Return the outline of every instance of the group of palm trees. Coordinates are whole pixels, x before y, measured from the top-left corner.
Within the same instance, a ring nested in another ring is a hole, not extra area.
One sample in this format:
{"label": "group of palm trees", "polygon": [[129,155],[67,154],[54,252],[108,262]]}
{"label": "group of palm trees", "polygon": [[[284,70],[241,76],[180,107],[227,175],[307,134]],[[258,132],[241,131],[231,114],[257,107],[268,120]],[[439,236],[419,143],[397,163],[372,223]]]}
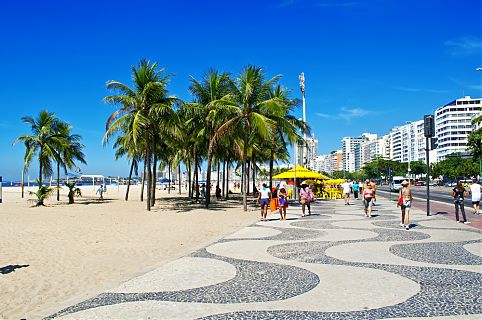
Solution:
{"label": "group of palm trees", "polygon": [[[40,112],[37,118],[29,116],[21,118],[24,123],[31,126],[31,134],[27,135],[23,135],[15,139],[14,143],[23,142],[25,146],[25,151],[23,172],[26,172],[30,166],[34,158],[38,158],[39,170],[39,177],[37,181],[39,189],[36,194],[38,198],[38,205],[43,205],[44,198],[53,190],[42,186],[42,177],[52,176],[55,163],[57,171],[57,186],[60,186],[60,171],[62,167],[66,174],[68,169],[72,169],[76,167],[76,161],[86,164],[85,157],[82,150],[84,146],[81,143],[81,136],[72,133],[73,127],[69,124],[57,118],[55,114],[45,110]],[[57,187],[57,200],[60,200],[60,189]],[[22,193],[23,191],[23,180],[22,182]]]}
{"label": "group of palm trees", "polygon": [[[257,164],[270,161],[270,186],[272,182],[273,161],[285,161],[289,159],[288,146],[301,139],[300,131],[307,130],[305,123],[293,116],[292,111],[299,104],[299,100],[290,98],[290,92],[279,84],[280,76],[267,79],[262,67],[248,65],[236,76],[210,69],[200,81],[191,77],[189,89],[193,101],[184,101],[169,94],[168,85],[171,74],[167,74],[165,69],[159,68],[157,63],[142,59],[137,66],[132,66],[133,87],[116,81],[108,81],[107,88],[112,94],[104,98],[105,102],[116,105],[118,109],[107,119],[104,143],[115,137],[114,145],[117,157],[127,156],[131,164],[126,199],[128,199],[130,181],[133,173],[142,165],[147,192],[147,211],[155,204],[157,168],[161,167],[178,168],[180,174],[181,162],[186,166],[189,188],[189,197],[199,199],[199,172],[202,163],[207,163],[205,206],[209,208],[210,200],[211,171],[214,163],[218,169],[218,184],[222,164],[223,168],[222,191],[228,198],[228,189],[227,185],[230,167],[241,165],[242,178],[241,187],[243,194],[243,209],[247,211],[247,197],[250,172],[254,188]],[[143,198],[144,182],[140,196]]]}

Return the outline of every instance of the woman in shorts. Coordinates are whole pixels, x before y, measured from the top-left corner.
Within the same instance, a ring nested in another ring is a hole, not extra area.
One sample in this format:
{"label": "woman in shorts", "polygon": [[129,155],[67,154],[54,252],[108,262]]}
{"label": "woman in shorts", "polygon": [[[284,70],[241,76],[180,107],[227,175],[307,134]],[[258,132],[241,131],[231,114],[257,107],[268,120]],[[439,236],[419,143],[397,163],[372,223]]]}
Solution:
{"label": "woman in shorts", "polygon": [[278,192],[278,207],[280,215],[280,220],[286,220],[286,209],[288,206],[288,202],[287,193],[285,189],[286,188],[280,188]]}
{"label": "woman in shorts", "polygon": [[370,218],[372,217],[371,213],[372,211],[373,201],[375,201],[375,194],[370,183],[368,183],[366,187],[366,188],[363,189],[362,196],[364,202],[364,206],[365,216]]}
{"label": "woman in shorts", "polygon": [[400,191],[399,196],[401,199],[401,221],[400,226],[405,228],[408,231],[410,227],[409,222],[409,217],[411,206],[412,200],[413,200],[411,191],[409,188],[409,183],[408,181],[404,181],[400,184],[402,185],[402,189]]}

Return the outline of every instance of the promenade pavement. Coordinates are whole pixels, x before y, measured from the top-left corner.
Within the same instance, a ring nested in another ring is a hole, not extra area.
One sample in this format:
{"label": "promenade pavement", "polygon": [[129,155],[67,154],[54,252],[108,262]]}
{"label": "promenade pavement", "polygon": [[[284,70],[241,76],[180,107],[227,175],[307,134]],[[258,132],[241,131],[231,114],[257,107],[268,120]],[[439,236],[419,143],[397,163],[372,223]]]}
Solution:
{"label": "promenade pavement", "polygon": [[116,288],[51,315],[48,319],[315,319],[482,319],[482,231],[468,225],[458,224],[440,216],[428,216],[422,211],[415,208],[411,215],[411,230],[399,227],[400,213],[393,202],[379,198],[371,219],[363,215],[361,200],[352,200],[353,205],[345,206],[342,201],[318,202],[312,206],[312,216],[301,217],[299,206],[290,206],[287,221],[280,221],[277,212],[268,216],[270,220],[246,227],[204,248],[124,283]]}

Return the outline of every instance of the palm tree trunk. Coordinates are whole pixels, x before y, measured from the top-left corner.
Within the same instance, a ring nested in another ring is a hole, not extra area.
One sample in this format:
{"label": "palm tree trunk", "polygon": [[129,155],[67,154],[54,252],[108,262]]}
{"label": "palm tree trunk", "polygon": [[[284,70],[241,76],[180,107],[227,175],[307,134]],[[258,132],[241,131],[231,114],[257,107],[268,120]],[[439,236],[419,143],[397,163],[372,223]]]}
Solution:
{"label": "palm tree trunk", "polygon": [[248,188],[246,164],[247,160],[247,152],[248,140],[249,126],[248,129],[245,133],[244,135],[243,156],[242,162],[243,170],[243,185],[244,189],[243,196],[243,210],[247,212],[247,186]]}
{"label": "palm tree trunk", "polygon": [[169,179],[168,184],[168,194],[170,194],[171,188],[171,164],[169,161],[168,166],[168,181]]}
{"label": "palm tree trunk", "polygon": [[217,186],[221,187],[220,180],[220,160],[218,160],[217,167]]}
{"label": "palm tree trunk", "polygon": [[272,173],[273,169],[274,157],[274,152],[275,151],[271,150],[269,164],[269,186],[271,191],[273,186],[272,183],[272,178],[273,174]]}
{"label": "palm tree trunk", "polygon": [[212,159],[212,155],[208,154],[207,161],[207,173],[206,182],[205,201],[205,207],[208,208],[209,208],[210,200],[210,195],[211,177],[211,173]]}
{"label": "palm tree trunk", "polygon": [[244,189],[245,191],[244,184],[245,172],[244,168],[245,169],[243,161],[242,160],[242,165],[241,180],[241,190],[240,190],[243,195],[244,193]]}
{"label": "palm tree trunk", "polygon": [[147,166],[147,182],[146,180],[147,188],[147,210],[150,211],[151,207],[151,189],[152,185],[151,164],[151,157],[150,146],[149,141],[146,142],[147,148],[146,153],[147,157],[146,162],[147,160],[146,168]]}
{"label": "palm tree trunk", "polygon": [[195,179],[194,183],[195,187],[195,197],[197,203],[199,200],[199,179],[197,155],[198,154],[194,153],[194,170]]}
{"label": "palm tree trunk", "polygon": [[146,175],[146,160],[144,160],[143,163],[143,167],[142,180],[142,184],[140,198],[141,202],[143,202],[144,198],[144,191]]}
{"label": "palm tree trunk", "polygon": [[229,197],[229,162],[227,158],[226,163],[226,191],[225,198],[228,199]]}
{"label": "palm tree trunk", "polygon": [[181,194],[181,167],[179,162],[178,169],[178,180],[179,190],[179,194]]}
{"label": "palm tree trunk", "polygon": [[128,183],[125,197],[125,201],[128,201],[128,197],[130,188],[132,174],[135,162],[135,161],[133,158],[131,165],[130,171],[128,179]]}
{"label": "palm tree trunk", "polygon": [[[42,185],[42,181],[43,171],[41,160],[39,155],[39,189]],[[42,154],[43,150],[42,146],[39,153],[40,156]]]}
{"label": "palm tree trunk", "polygon": [[253,170],[252,179],[252,183],[253,189],[252,187],[253,195],[256,189],[256,185],[255,183],[256,177],[256,167],[255,156],[253,153],[252,160],[252,172]]}
{"label": "palm tree trunk", "polygon": [[60,201],[60,163],[61,162],[57,161],[57,201]]}
{"label": "palm tree trunk", "polygon": [[186,163],[185,161],[188,177],[188,194],[189,198],[191,198],[193,197],[192,186],[191,174],[192,174],[191,166],[191,162],[188,158]]}
{"label": "palm tree trunk", "polygon": [[249,194],[250,190],[250,184],[249,186],[250,179],[250,175],[251,161],[248,160],[246,164],[246,176],[247,174],[246,183],[246,193]]}
{"label": "palm tree trunk", "polygon": [[222,196],[225,197],[225,191],[226,191],[225,187],[226,183],[225,184],[226,180],[226,160],[224,160],[223,163],[223,167],[222,184]]}
{"label": "palm tree trunk", "polygon": [[[151,206],[154,206],[155,204],[156,185],[157,179],[157,152],[155,152],[155,143],[154,145],[154,150],[153,148],[154,154],[153,164],[152,166],[153,174],[151,190]],[[154,140],[155,142],[155,137]]]}

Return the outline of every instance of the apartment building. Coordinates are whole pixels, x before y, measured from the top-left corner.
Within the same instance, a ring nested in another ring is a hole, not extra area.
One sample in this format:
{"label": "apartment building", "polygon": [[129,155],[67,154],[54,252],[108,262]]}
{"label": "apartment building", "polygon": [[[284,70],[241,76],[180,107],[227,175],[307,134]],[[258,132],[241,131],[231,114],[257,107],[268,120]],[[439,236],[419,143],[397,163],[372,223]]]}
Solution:
{"label": "apartment building", "polygon": [[344,137],[342,140],[342,170],[350,172],[354,172],[359,170],[362,166],[362,156],[363,154],[361,146],[363,142],[368,141],[372,141],[377,139],[377,135],[369,133],[363,133],[361,137]]}
{"label": "apartment building", "polygon": [[467,148],[467,144],[468,136],[473,129],[471,121],[476,115],[480,114],[481,110],[481,98],[474,99],[469,96],[465,96],[465,97],[455,100],[435,110],[435,126],[436,136],[438,140],[438,146],[436,154],[437,161],[443,160],[449,155],[455,153],[465,152]]}

